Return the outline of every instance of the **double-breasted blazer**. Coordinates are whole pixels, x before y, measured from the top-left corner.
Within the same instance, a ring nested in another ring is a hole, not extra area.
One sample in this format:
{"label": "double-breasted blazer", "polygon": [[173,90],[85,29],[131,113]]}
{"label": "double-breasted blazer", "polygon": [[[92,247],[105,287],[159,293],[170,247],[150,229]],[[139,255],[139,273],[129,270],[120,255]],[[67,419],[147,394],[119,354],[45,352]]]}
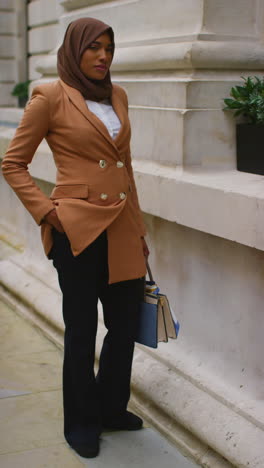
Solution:
{"label": "double-breasted blazer", "polygon": [[[126,93],[121,87],[113,84],[112,105],[121,122],[121,128],[117,137],[113,140],[104,124],[88,109],[84,99],[79,91],[67,85],[61,79],[51,83],[43,84],[34,88],[31,98],[25,109],[23,117],[3,159],[2,168],[4,176],[35,220],[41,227],[42,240],[46,254],[50,252],[53,242],[51,225],[42,221],[45,215],[54,208],[69,240],[73,255],[78,255],[105,230],[107,230],[108,248],[109,283],[142,277],[145,273],[145,261],[143,253],[141,237],[145,235],[145,229],[138,201],[131,163],[130,146],[130,125],[128,115],[128,105]],[[53,155],[57,170],[56,184],[49,198],[37,187],[28,170],[28,166],[31,162],[37,148],[44,137],[47,142]]]}

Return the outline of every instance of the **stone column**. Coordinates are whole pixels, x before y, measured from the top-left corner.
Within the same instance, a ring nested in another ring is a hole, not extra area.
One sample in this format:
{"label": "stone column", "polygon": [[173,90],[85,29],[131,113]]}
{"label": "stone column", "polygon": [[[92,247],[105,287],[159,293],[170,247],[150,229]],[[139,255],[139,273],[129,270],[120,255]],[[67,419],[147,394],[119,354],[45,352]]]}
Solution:
{"label": "stone column", "polygon": [[0,17],[0,106],[9,107],[17,106],[17,99],[11,95],[11,91],[16,83],[25,81],[27,77],[26,42],[27,31],[26,22],[26,0],[0,0],[0,8],[1,12]]}
{"label": "stone column", "polygon": [[37,80],[41,75],[36,70],[36,66],[55,48],[58,42],[58,19],[60,10],[56,1],[52,0],[31,0],[28,5],[28,23],[29,27],[28,38],[29,68],[29,76],[30,80]]}

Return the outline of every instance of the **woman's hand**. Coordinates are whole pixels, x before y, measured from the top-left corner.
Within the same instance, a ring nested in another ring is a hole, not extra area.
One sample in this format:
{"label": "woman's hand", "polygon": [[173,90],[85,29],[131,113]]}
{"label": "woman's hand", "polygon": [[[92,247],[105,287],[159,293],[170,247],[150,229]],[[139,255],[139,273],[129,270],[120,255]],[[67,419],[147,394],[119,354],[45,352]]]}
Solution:
{"label": "woman's hand", "polygon": [[44,218],[44,222],[45,222],[53,226],[58,232],[63,233],[64,233],[64,230],[62,224],[61,224],[57,215],[56,209],[55,208],[49,212]]}
{"label": "woman's hand", "polygon": [[150,253],[146,242],[144,238],[145,237],[141,237],[142,244],[143,248],[143,253],[146,259],[148,258],[149,254]]}

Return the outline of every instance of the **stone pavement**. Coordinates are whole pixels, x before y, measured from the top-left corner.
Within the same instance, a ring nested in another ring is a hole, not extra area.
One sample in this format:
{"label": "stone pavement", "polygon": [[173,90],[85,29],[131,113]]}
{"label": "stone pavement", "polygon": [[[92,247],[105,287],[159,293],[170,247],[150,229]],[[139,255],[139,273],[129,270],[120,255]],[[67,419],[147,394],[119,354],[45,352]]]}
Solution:
{"label": "stone pavement", "polygon": [[94,459],[85,459],[80,457],[71,450],[65,442],[62,433],[62,406],[61,383],[62,351],[29,322],[0,300],[0,460],[0,468],[76,468],[80,467],[99,468],[195,468],[195,464],[181,455],[177,449],[152,428],[146,426],[142,431],[104,433],[101,437],[101,448],[99,456]]}

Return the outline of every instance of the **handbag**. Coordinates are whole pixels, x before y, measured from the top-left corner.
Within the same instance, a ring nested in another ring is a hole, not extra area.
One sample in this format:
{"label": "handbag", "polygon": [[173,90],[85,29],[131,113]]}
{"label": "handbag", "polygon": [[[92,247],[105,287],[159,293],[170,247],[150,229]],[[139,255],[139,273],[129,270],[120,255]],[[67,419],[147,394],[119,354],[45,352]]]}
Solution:
{"label": "handbag", "polygon": [[168,342],[168,338],[176,339],[179,333],[180,325],[177,319],[171,309],[169,303],[167,296],[159,292],[159,289],[154,280],[148,262],[147,263],[147,269],[150,280],[145,282],[145,294],[144,301],[140,304],[140,310],[139,323],[135,342],[154,348],[158,348],[158,342]]}

